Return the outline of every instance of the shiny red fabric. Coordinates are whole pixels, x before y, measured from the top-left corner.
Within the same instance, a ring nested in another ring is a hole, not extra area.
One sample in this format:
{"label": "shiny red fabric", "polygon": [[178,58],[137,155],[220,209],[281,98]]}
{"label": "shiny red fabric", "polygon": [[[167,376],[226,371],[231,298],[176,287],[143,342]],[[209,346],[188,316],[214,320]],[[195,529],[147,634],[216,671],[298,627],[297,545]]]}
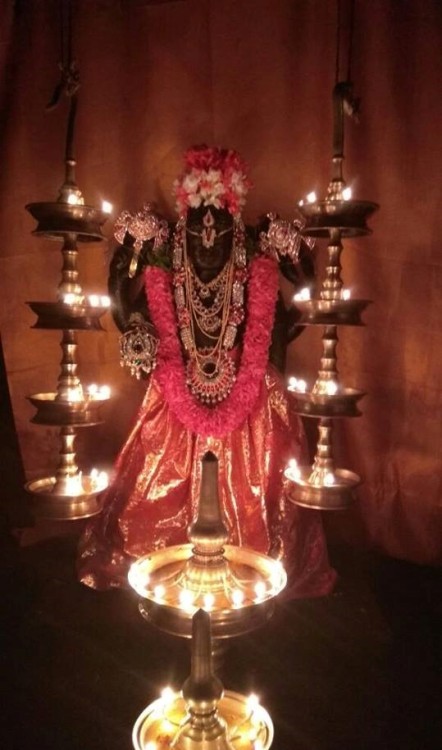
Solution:
{"label": "shiny red fabric", "polygon": [[166,405],[154,374],[151,379],[134,427],[116,462],[114,481],[104,493],[102,513],[89,524],[81,540],[78,565],[80,581],[94,588],[101,589],[126,585],[128,569],[133,560],[154,550],[186,541],[186,530],[195,513],[199,496],[201,459],[208,449],[218,457],[220,497],[226,522],[230,532],[229,542],[281,557],[290,576],[286,595],[293,597],[326,595],[334,585],[335,573],[330,567],[319,512],[297,507],[285,500],[283,469],[290,457],[299,457],[305,446],[301,422],[291,411],[278,372],[269,365],[255,409],[242,426],[223,438],[204,437],[187,431]]}

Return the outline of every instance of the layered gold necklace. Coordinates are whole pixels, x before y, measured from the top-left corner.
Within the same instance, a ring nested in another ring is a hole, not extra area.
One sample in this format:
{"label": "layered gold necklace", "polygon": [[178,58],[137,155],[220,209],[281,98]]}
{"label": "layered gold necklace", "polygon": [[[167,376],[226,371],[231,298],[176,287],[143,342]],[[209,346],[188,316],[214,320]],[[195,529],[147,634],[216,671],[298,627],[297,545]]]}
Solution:
{"label": "layered gold necklace", "polygon": [[[233,265],[231,257],[222,270],[214,279],[207,283],[202,282],[197,275],[191,262],[187,257],[187,264],[185,261],[186,277],[186,294],[189,301],[193,320],[197,328],[207,337],[217,341],[223,331],[225,312],[229,307],[233,283]],[[221,327],[221,332],[214,336],[215,331],[219,331]]]}
{"label": "layered gold necklace", "polygon": [[[229,352],[234,345],[238,326],[244,318],[244,297],[243,288],[246,278],[246,257],[244,245],[244,226],[239,221],[235,223],[231,257],[217,276],[208,282],[203,282],[198,276],[187,254],[185,222],[179,222],[175,231],[173,264],[174,268],[174,293],[181,339],[188,356],[186,369],[187,385],[194,396],[203,403],[213,405],[225,399],[232,389],[236,376],[235,364]],[[208,346],[198,347],[197,342],[198,331],[213,344]]]}

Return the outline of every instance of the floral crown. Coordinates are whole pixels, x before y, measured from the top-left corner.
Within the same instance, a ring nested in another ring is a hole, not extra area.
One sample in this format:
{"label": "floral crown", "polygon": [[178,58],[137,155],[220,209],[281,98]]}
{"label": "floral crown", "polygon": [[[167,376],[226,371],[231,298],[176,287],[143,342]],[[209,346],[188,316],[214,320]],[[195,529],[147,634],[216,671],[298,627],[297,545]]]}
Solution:
{"label": "floral crown", "polygon": [[175,181],[173,187],[173,193],[176,198],[176,208],[179,215],[185,216],[189,208],[197,208],[210,205],[216,208],[222,209],[226,208],[232,216],[238,216],[245,203],[245,197],[252,183],[248,180],[246,165],[237,152],[233,150],[202,145],[190,148],[185,153],[184,158],[185,168],[183,172]]}

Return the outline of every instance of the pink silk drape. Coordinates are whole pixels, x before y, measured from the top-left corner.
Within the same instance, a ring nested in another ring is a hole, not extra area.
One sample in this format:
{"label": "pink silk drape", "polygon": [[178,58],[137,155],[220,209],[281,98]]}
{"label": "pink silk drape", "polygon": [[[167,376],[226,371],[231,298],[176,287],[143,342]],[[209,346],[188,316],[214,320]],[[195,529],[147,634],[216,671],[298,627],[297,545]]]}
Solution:
{"label": "pink silk drape", "polygon": [[[347,243],[343,255],[344,279],[355,295],[375,301],[366,314],[366,329],[340,329],[340,368],[343,381],[367,391],[361,418],[337,425],[336,442],[340,465],[359,471],[365,480],[354,508],[325,519],[331,535],[412,560],[435,563],[441,560],[441,319],[442,279],[441,158],[442,5],[436,0],[357,2],[352,76],[363,103],[360,125],[347,124],[345,173],[357,197],[378,201],[382,207],[372,222],[373,236]],[[334,76],[335,2],[331,0],[194,0],[154,3],[131,0],[79,0],[75,8],[74,47],[82,78],[77,132],[78,180],[88,203],[109,199],[117,212],[153,199],[168,216],[173,216],[171,185],[186,146],[204,141],[237,148],[250,164],[254,184],[244,217],[250,222],[269,209],[292,217],[296,200],[311,190],[323,191],[329,178],[331,133],[331,91]],[[30,477],[52,470],[58,445],[57,431],[29,424],[34,411],[25,398],[28,394],[54,388],[60,365],[59,334],[30,329],[35,320],[25,301],[53,299],[59,279],[60,254],[55,244],[31,237],[34,224],[23,208],[26,202],[55,199],[63,176],[62,159],[67,108],[65,100],[52,114],[43,111],[58,78],[58,2],[51,0],[5,1],[0,8],[0,94],[2,98],[1,171],[0,324],[14,414],[25,466]],[[105,425],[83,432],[76,442],[81,462],[108,464],[123,441],[143,389],[118,367],[117,331],[108,317],[105,333],[79,336],[80,372],[85,381],[109,382],[117,392]],[[87,290],[105,289],[109,251],[102,245],[80,248],[81,281]],[[291,371],[312,377],[320,357],[320,331],[307,329],[290,350]]]}

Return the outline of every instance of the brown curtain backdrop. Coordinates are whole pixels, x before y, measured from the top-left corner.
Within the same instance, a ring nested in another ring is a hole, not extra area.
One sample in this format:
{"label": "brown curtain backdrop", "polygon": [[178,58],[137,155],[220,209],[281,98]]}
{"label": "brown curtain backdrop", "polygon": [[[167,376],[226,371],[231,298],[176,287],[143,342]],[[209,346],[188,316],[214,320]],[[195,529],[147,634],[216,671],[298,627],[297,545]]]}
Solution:
{"label": "brown curtain backdrop", "polygon": [[[438,0],[357,0],[352,74],[363,105],[360,125],[347,124],[345,173],[357,197],[379,202],[382,207],[372,221],[373,235],[346,243],[343,255],[344,280],[356,296],[374,300],[366,315],[366,329],[340,329],[340,368],[344,383],[367,390],[362,417],[337,424],[336,445],[340,465],[358,471],[365,480],[353,509],[326,517],[330,534],[357,544],[368,544],[389,554],[433,564],[441,560],[441,369],[442,263],[441,175],[442,5]],[[82,80],[76,139],[79,183],[88,203],[113,202],[116,214],[124,208],[134,210],[147,199],[156,201],[160,209],[172,218],[171,186],[186,146],[205,141],[238,149],[249,162],[254,183],[245,217],[249,222],[270,209],[291,218],[297,200],[311,190],[324,191],[330,175],[331,125],[331,90],[334,82],[335,0],[185,0],[174,2],[78,0],[74,16],[74,49]],[[34,412],[25,395],[56,388],[60,356],[60,333],[32,329],[35,318],[25,301],[54,299],[62,262],[58,244],[32,237],[34,223],[23,207],[28,202],[55,199],[62,180],[67,101],[50,114],[43,111],[57,80],[59,52],[58,2],[54,0],[5,0],[1,5],[0,45],[2,128],[0,243],[0,323],[13,410],[25,468],[30,478],[52,471],[58,446],[57,430],[30,424]],[[127,430],[143,389],[119,368],[116,329],[107,315],[105,333],[79,333],[80,375],[85,382],[111,383],[116,393],[104,426],[82,431],[76,443],[81,461],[87,465],[110,463]],[[80,279],[86,291],[105,290],[111,244],[80,247]],[[290,370],[312,378],[319,363],[321,331],[309,328],[292,347]]]}

